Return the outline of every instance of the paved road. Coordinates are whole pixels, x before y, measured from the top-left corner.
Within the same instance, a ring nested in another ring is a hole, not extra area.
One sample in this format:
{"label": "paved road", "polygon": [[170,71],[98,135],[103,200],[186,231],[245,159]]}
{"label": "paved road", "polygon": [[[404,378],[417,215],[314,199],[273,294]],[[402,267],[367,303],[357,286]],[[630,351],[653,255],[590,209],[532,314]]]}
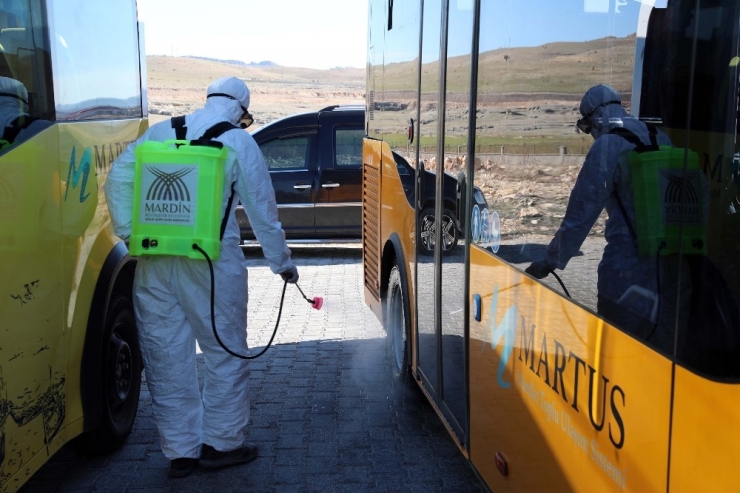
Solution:
{"label": "paved road", "polygon": [[[322,311],[313,310],[292,285],[288,288],[280,327],[272,347],[251,365],[251,419],[246,431],[249,440],[259,445],[260,457],[251,464],[213,472],[200,469],[185,479],[167,479],[167,461],[161,453],[151,411],[151,399],[144,381],[136,424],[127,444],[111,457],[84,458],[64,448],[28,482],[22,493],[51,492],[274,492],[474,492],[484,490],[418,388],[393,380],[385,349],[385,332],[363,301],[361,252],[357,245],[329,247],[307,247],[295,245],[292,250],[301,275],[299,284],[308,296],[324,296]],[[282,284],[280,278],[270,273],[258,249],[246,249],[250,277],[249,342],[254,349],[261,349],[272,335]]]}

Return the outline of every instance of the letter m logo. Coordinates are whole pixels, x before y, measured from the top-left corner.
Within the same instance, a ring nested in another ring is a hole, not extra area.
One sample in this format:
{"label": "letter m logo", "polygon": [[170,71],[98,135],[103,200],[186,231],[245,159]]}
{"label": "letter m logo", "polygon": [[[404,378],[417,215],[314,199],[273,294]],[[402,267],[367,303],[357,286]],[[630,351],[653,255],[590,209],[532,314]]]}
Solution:
{"label": "letter m logo", "polygon": [[[504,374],[508,361],[511,356],[516,335],[516,329],[518,309],[515,305],[508,308],[504,314],[500,324],[496,323],[498,303],[498,286],[495,286],[490,309],[486,323],[490,331],[490,344],[492,349],[495,349],[503,338],[503,346],[497,374],[497,379],[498,383],[501,388],[509,388],[511,384],[504,380]],[[484,340],[482,349],[484,349],[486,344]]]}
{"label": "letter m logo", "polygon": [[74,146],[72,150],[69,169],[68,173],[64,200],[66,202],[70,188],[70,186],[75,189],[79,186],[80,188],[79,202],[83,204],[90,194],[87,190],[87,186],[91,165],[91,151],[89,147],[85,149],[79,163],[79,167],[76,166],[76,149]]}

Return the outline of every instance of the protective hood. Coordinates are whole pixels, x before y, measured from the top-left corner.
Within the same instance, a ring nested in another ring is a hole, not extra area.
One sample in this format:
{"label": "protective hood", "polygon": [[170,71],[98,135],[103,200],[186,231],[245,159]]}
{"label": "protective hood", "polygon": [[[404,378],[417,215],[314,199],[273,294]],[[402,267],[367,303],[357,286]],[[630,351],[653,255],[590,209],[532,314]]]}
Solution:
{"label": "protective hood", "polygon": [[244,81],[234,77],[223,77],[216,80],[208,87],[205,108],[211,111],[215,111],[226,120],[234,124],[238,123],[245,109],[249,109],[250,99],[250,92],[248,87]]}
{"label": "protective hood", "polygon": [[20,82],[14,79],[6,77],[0,77],[0,136],[3,129],[19,116],[27,113],[28,107],[28,94],[24,85]]}
{"label": "protective hood", "polygon": [[613,128],[623,126],[623,118],[629,115],[621,105],[621,95],[613,88],[606,85],[598,85],[589,89],[583,96],[579,109],[582,115],[589,115],[588,118],[591,124],[591,135],[595,139],[602,135],[607,133]]}

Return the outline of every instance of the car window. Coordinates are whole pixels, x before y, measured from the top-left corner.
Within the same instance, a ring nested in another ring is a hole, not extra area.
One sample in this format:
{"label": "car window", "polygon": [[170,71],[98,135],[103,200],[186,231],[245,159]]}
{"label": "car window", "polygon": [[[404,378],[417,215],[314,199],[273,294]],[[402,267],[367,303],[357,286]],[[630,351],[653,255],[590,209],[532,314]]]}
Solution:
{"label": "car window", "polygon": [[335,141],[335,167],[339,169],[346,169],[361,168],[362,162],[362,145],[364,134],[363,129],[349,128],[343,128],[339,127],[335,129],[334,143]]}
{"label": "car window", "polygon": [[301,170],[308,169],[309,144],[311,136],[307,135],[274,139],[261,144],[260,145],[261,150],[270,171],[291,170]]}

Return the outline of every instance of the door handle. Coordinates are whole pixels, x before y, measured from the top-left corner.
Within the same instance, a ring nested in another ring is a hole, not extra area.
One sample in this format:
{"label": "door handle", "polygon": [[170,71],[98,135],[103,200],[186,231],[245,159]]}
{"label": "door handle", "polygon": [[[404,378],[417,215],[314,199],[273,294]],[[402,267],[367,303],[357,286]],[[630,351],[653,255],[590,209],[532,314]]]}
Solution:
{"label": "door handle", "polygon": [[326,184],[322,184],[322,188],[335,188],[340,186],[340,184],[338,183],[324,183]]}
{"label": "door handle", "polygon": [[310,189],[312,185],[308,184],[297,184],[292,187],[295,189],[301,190],[306,189]]}

